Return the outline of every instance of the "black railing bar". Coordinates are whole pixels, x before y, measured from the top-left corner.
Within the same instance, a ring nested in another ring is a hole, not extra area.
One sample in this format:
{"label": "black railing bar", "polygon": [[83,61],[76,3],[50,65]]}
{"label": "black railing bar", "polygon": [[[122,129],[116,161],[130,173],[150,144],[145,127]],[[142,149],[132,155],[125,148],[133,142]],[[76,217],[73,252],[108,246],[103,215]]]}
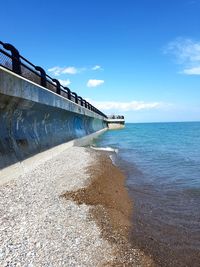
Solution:
{"label": "black railing bar", "polygon": [[71,92],[71,91],[68,87],[64,87],[65,91],[66,90],[68,94],[68,99],[71,100],[71,95],[72,97]]}
{"label": "black railing bar", "polygon": [[[37,75],[37,76],[41,78],[41,75],[34,70],[32,69],[28,66],[22,62],[21,61],[21,65],[25,67],[25,68],[29,70],[33,73]],[[79,98],[82,101],[80,102],[85,101],[83,98],[77,95],[77,96],[71,93],[71,94],[73,97],[76,103]],[[51,80],[48,80],[49,83],[55,87],[56,87],[55,83],[50,81],[52,81],[52,79],[49,75],[45,75]],[[35,68],[35,67],[36,66],[27,60],[22,56],[19,57],[21,58],[26,62],[28,63]],[[11,55],[10,55],[5,51],[1,49],[1,51],[6,54],[7,54],[7,56],[11,58]],[[68,95],[68,92],[64,89],[62,85],[60,86],[63,88],[61,88],[63,92],[67,93]],[[81,104],[82,106],[82,103]]]}
{"label": "black railing bar", "polygon": [[[46,78],[48,78],[47,81],[56,87],[56,85],[52,80],[54,79],[51,77],[47,74],[46,73]],[[60,84],[60,89],[68,94],[68,92],[62,84]],[[70,88],[69,90],[71,91]]]}
{"label": "black railing bar", "polygon": [[[21,62],[21,65],[27,69],[35,74],[39,77],[41,77],[39,73],[38,73],[34,70],[29,67],[28,66]],[[12,59],[12,56],[5,51],[2,51],[0,48],[0,52],[2,52],[7,56]],[[8,69],[5,65],[0,64],[2,66]],[[23,76],[22,74],[21,76]]]}
{"label": "black railing bar", "polygon": [[62,91],[68,94],[68,91],[63,88],[61,88],[61,92]]}
{"label": "black railing bar", "polygon": [[63,85],[61,83],[60,87],[64,89],[65,89]]}
{"label": "black railing bar", "polygon": [[79,104],[78,103],[78,96],[76,92],[70,92],[73,94],[75,101],[75,103]]}
{"label": "black railing bar", "polygon": [[[105,117],[106,118],[108,117],[103,113],[97,109],[84,99],[82,99],[82,101],[84,101],[87,106],[85,106],[85,108],[94,112],[100,115]],[[70,101],[74,103],[79,104],[76,101],[76,97],[71,91],[71,96],[74,100],[73,102],[72,99],[67,99]],[[21,64],[35,74],[39,77],[41,77],[38,73],[34,71],[24,64],[22,62]],[[56,88],[56,85],[52,82],[48,80],[47,82],[48,82]],[[60,89],[67,94],[68,94],[67,90],[66,90],[63,88]],[[81,99],[83,97],[81,97],[77,95],[77,98],[81,100]],[[9,68],[5,67],[6,66],[0,64],[2,66],[9,70]],[[50,91],[52,91],[48,88],[45,88]]]}
{"label": "black railing bar", "polygon": [[[33,72],[39,76],[40,77],[39,73],[38,73],[34,70],[32,69],[28,66],[22,62],[19,63],[24,67],[28,69],[32,72]],[[0,47],[0,52],[1,52],[7,56],[11,59],[15,58],[16,57],[12,57],[12,55],[7,52],[8,51],[2,50]],[[34,66],[34,69],[35,67],[32,63],[32,66]]]}
{"label": "black railing bar", "polygon": [[78,101],[79,99],[82,107],[83,105],[83,98],[80,96],[78,96]]}
{"label": "black railing bar", "polygon": [[[80,100],[81,100],[88,106],[84,108],[89,108],[94,112],[99,114],[105,117],[107,117],[106,115],[97,109],[84,99],[80,96],[77,95],[77,99]],[[40,79],[41,77],[41,75],[36,71],[32,69],[28,66],[22,62],[21,61],[21,65],[27,69],[31,72],[38,76]],[[52,81],[52,79],[49,75],[45,75],[50,79],[47,79],[48,84],[49,83],[56,88],[56,84]],[[71,91],[71,95],[73,99],[74,97],[74,101],[73,101],[69,99],[71,102],[75,102],[76,104],[76,95],[75,97],[74,92],[72,93]],[[11,55],[1,49],[0,48],[0,52],[2,52],[7,55],[7,56],[11,58]],[[64,88],[61,84],[61,90],[67,94],[68,94],[68,91],[64,89]],[[10,69],[5,66],[1,64],[0,65],[2,66],[9,70]],[[30,65],[34,66],[33,64]],[[51,89],[46,88],[49,90]],[[23,74],[22,75],[23,77]]]}
{"label": "black railing bar", "polygon": [[[103,113],[97,109],[89,103],[84,100],[83,98],[78,96],[75,92],[71,92],[71,96],[74,98],[75,102],[76,103],[80,101],[78,101],[80,98],[81,102],[82,107],[83,105],[83,101],[85,101],[85,105],[86,103],[88,107],[87,108],[98,114],[100,114],[107,118],[107,116]],[[20,62],[21,65],[27,69],[41,78],[41,75],[22,62]],[[30,65],[35,69],[36,69],[36,66],[26,59],[23,56],[19,55],[21,60],[23,60]],[[50,76],[45,73],[46,75],[50,80],[50,81],[47,79],[48,82],[56,88],[56,87],[55,83],[51,83],[53,82],[53,80]],[[1,52],[13,60],[13,56],[9,54],[4,50],[0,49]],[[63,89],[65,88],[61,85],[63,88],[61,88],[64,92],[69,93]],[[1,40],[0,43],[1,44],[4,46],[4,44]],[[23,73],[20,75],[23,76]],[[6,67],[3,65],[2,65],[2,66]]]}
{"label": "black railing bar", "polygon": [[[0,48],[0,52],[1,52],[7,56],[12,59],[12,58],[16,58],[14,57],[5,50],[4,50]],[[34,65],[28,61],[26,60],[25,59],[25,57],[24,59],[20,54],[20,58],[23,58],[24,61],[28,62],[29,64],[35,68],[35,65]],[[26,65],[22,62],[19,63],[24,65],[22,66],[24,66]]]}
{"label": "black railing bar", "polygon": [[0,48],[0,52],[1,52],[7,56],[11,58],[12,58],[12,55],[7,52],[7,51]]}
{"label": "black railing bar", "polygon": [[46,76],[46,78],[47,82],[52,83],[50,84],[55,85],[52,80],[53,79],[48,79],[50,78]]}
{"label": "black railing bar", "polygon": [[[20,59],[21,59],[30,65],[35,69],[36,69],[36,65],[35,65],[21,55],[20,54]],[[22,61],[20,61],[22,62],[20,63],[25,65]],[[29,67],[29,69],[30,69],[30,68]],[[51,79],[52,79],[52,78],[51,77]]]}
{"label": "black railing bar", "polygon": [[[37,76],[41,78],[41,76],[37,71],[32,69],[28,66],[21,62],[21,65],[33,73],[37,75]],[[22,74],[21,76],[23,76]]]}
{"label": "black railing bar", "polygon": [[87,107],[87,102],[84,98],[83,100],[85,107],[86,109]]}
{"label": "black railing bar", "polygon": [[33,67],[35,68],[36,66],[32,63],[22,56],[20,54],[20,59],[24,60],[25,62],[29,64]]}
{"label": "black railing bar", "polygon": [[[35,70],[36,67],[36,66],[25,58],[23,56],[19,55],[20,57],[20,59],[24,60],[24,61],[33,67],[34,67]],[[12,59],[13,58],[12,55],[10,55],[7,51],[3,50],[0,48],[0,52],[4,53],[4,54]],[[22,64],[20,65],[24,65],[23,66],[28,68],[29,70],[34,71],[34,70],[33,70],[21,61],[20,63]],[[4,45],[5,44],[1,41],[0,40],[0,44]],[[51,76],[50,78],[52,79]]]}
{"label": "black railing bar", "polygon": [[[50,79],[48,81],[52,84],[56,86],[56,85],[53,81],[54,78],[50,77],[47,73],[46,76],[46,78]],[[59,86],[64,87],[62,85]]]}
{"label": "black railing bar", "polygon": [[[54,86],[56,89],[56,85],[52,82],[47,80],[47,84]],[[47,88],[45,89],[48,89],[48,85]],[[49,90],[50,90],[50,89],[49,88]]]}
{"label": "black railing bar", "polygon": [[56,88],[56,84],[53,80],[53,78],[52,78],[48,75],[46,75],[46,78],[47,82]]}
{"label": "black railing bar", "polygon": [[[35,70],[34,70],[27,65],[22,62],[20,62],[21,65],[30,71],[35,74],[39,77],[41,77],[41,75]],[[46,77],[50,79],[47,79],[47,83],[48,82],[55,87],[56,87],[56,85],[52,80],[54,79],[51,77],[47,74],[46,73]],[[20,58],[22,59],[27,63],[31,65],[35,69],[36,66],[27,60],[22,56],[20,54]],[[7,51],[3,50],[0,47],[0,52],[1,52],[7,56],[12,59],[12,57]],[[3,43],[0,40],[0,42],[2,45]],[[63,87],[62,84],[61,87]],[[4,66],[3,64],[2,66]]]}
{"label": "black railing bar", "polygon": [[[64,92],[68,95],[68,91],[66,89],[62,88],[60,88],[62,89],[60,90]],[[69,97],[68,100],[70,100]],[[72,95],[71,94],[71,96],[72,96]],[[73,102],[73,101],[72,100],[72,102]]]}
{"label": "black railing bar", "polygon": [[85,107],[84,106],[85,99],[81,97],[80,96],[81,106]]}
{"label": "black railing bar", "polygon": [[52,80],[54,78],[51,77],[47,74],[46,73],[46,77]]}
{"label": "black railing bar", "polygon": [[[20,62],[21,65],[27,69],[35,74],[39,77],[41,77],[41,76],[36,70],[32,69],[27,65],[22,62]],[[0,52],[1,52],[7,56],[11,59],[15,58],[11,56],[13,55],[8,54],[6,51],[5,51],[1,49],[0,48]],[[21,76],[23,76],[22,74]]]}
{"label": "black railing bar", "polygon": [[72,93],[70,89],[69,89],[67,86],[68,90],[63,86],[62,86],[61,90],[65,92],[68,96],[67,99],[72,102],[75,102],[72,100],[76,98],[75,97]]}
{"label": "black railing bar", "polygon": [[72,102],[76,103],[75,102],[75,96],[73,95],[71,95],[71,98]]}

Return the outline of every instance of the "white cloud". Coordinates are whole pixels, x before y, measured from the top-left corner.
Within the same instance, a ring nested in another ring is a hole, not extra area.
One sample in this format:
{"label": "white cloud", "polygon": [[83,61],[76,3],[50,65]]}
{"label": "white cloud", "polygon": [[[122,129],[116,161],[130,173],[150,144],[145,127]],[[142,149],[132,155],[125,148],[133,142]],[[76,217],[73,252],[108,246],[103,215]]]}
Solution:
{"label": "white cloud", "polygon": [[101,110],[114,110],[119,112],[122,111],[134,111],[141,110],[158,109],[166,106],[168,105],[161,102],[152,102],[136,101],[124,102],[106,101],[94,101],[90,99],[87,99],[90,103],[96,107]]}
{"label": "white cloud", "polygon": [[92,67],[92,70],[101,70],[102,69],[100,65],[94,65],[96,66]]}
{"label": "white cloud", "polygon": [[74,74],[78,73],[78,69],[72,66],[73,67],[67,67],[63,69],[62,73],[65,74]]}
{"label": "white cloud", "polygon": [[196,67],[188,69],[184,69],[182,73],[189,75],[200,75],[200,66],[198,67]]}
{"label": "white cloud", "polygon": [[63,80],[59,79],[60,84],[64,86],[67,86],[72,83],[70,81],[69,79],[65,80]]}
{"label": "white cloud", "polygon": [[55,76],[59,76],[62,72],[63,68],[59,67],[60,66],[56,66],[47,70],[49,71],[47,72],[50,72],[54,74]]}
{"label": "white cloud", "polygon": [[200,43],[199,41],[195,41],[191,39],[178,38],[168,44],[164,51],[166,53],[174,55],[177,63],[182,65],[184,70],[180,72],[187,75],[200,75]]}
{"label": "white cloud", "polygon": [[63,74],[71,74],[71,75],[83,72],[87,70],[95,70],[93,71],[99,70],[103,70],[103,69],[100,65],[96,65],[91,68],[87,67],[77,68],[73,66],[64,67],[56,66],[49,69],[48,68],[48,72],[49,72],[56,76],[59,76]]}
{"label": "white cloud", "polygon": [[104,80],[90,79],[89,79],[87,83],[87,87],[96,87],[104,83]]}
{"label": "white cloud", "polygon": [[62,74],[77,74],[77,73],[82,71],[84,69],[78,69],[72,66],[66,67],[62,67],[56,66],[47,70],[52,73],[56,76],[58,76]]}

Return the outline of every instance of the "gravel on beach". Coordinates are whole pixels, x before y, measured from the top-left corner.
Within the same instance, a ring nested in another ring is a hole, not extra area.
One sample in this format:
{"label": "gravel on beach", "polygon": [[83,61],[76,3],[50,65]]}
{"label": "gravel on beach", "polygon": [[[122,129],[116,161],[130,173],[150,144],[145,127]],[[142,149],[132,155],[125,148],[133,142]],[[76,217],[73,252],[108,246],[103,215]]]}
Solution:
{"label": "gravel on beach", "polygon": [[76,203],[61,196],[67,191],[75,191],[88,185],[90,177],[87,171],[88,166],[92,164],[94,160],[91,156],[87,148],[71,147],[57,156],[43,163],[36,168],[15,180],[10,181],[0,186],[0,266],[23,266],[32,267],[43,266],[54,267],[61,266],[106,266],[108,262],[112,261],[113,255],[113,248],[106,240],[102,238],[100,229],[90,217],[89,206],[84,204],[78,205]]}

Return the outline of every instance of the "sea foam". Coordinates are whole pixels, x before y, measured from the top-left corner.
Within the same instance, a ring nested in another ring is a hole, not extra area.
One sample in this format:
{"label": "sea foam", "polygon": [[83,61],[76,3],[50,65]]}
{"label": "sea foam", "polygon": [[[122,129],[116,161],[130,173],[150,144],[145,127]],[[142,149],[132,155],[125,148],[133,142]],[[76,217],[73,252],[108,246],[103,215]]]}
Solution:
{"label": "sea foam", "polygon": [[99,147],[91,146],[89,147],[95,150],[105,151],[109,152],[113,152],[118,153],[118,149],[113,148],[109,147]]}

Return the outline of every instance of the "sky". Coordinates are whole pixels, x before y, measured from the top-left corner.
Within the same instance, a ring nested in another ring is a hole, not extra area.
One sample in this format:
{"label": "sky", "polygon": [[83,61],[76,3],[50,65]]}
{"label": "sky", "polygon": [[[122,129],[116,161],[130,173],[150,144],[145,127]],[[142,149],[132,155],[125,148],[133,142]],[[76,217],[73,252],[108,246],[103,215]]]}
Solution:
{"label": "sky", "polygon": [[106,114],[115,114],[124,115],[127,122],[192,121],[200,121],[200,0],[56,0],[36,0],[32,1],[18,0],[1,1],[0,32],[0,40],[15,46],[23,56],[36,65],[43,67],[51,77],[59,79],[61,83],[85,98]]}

